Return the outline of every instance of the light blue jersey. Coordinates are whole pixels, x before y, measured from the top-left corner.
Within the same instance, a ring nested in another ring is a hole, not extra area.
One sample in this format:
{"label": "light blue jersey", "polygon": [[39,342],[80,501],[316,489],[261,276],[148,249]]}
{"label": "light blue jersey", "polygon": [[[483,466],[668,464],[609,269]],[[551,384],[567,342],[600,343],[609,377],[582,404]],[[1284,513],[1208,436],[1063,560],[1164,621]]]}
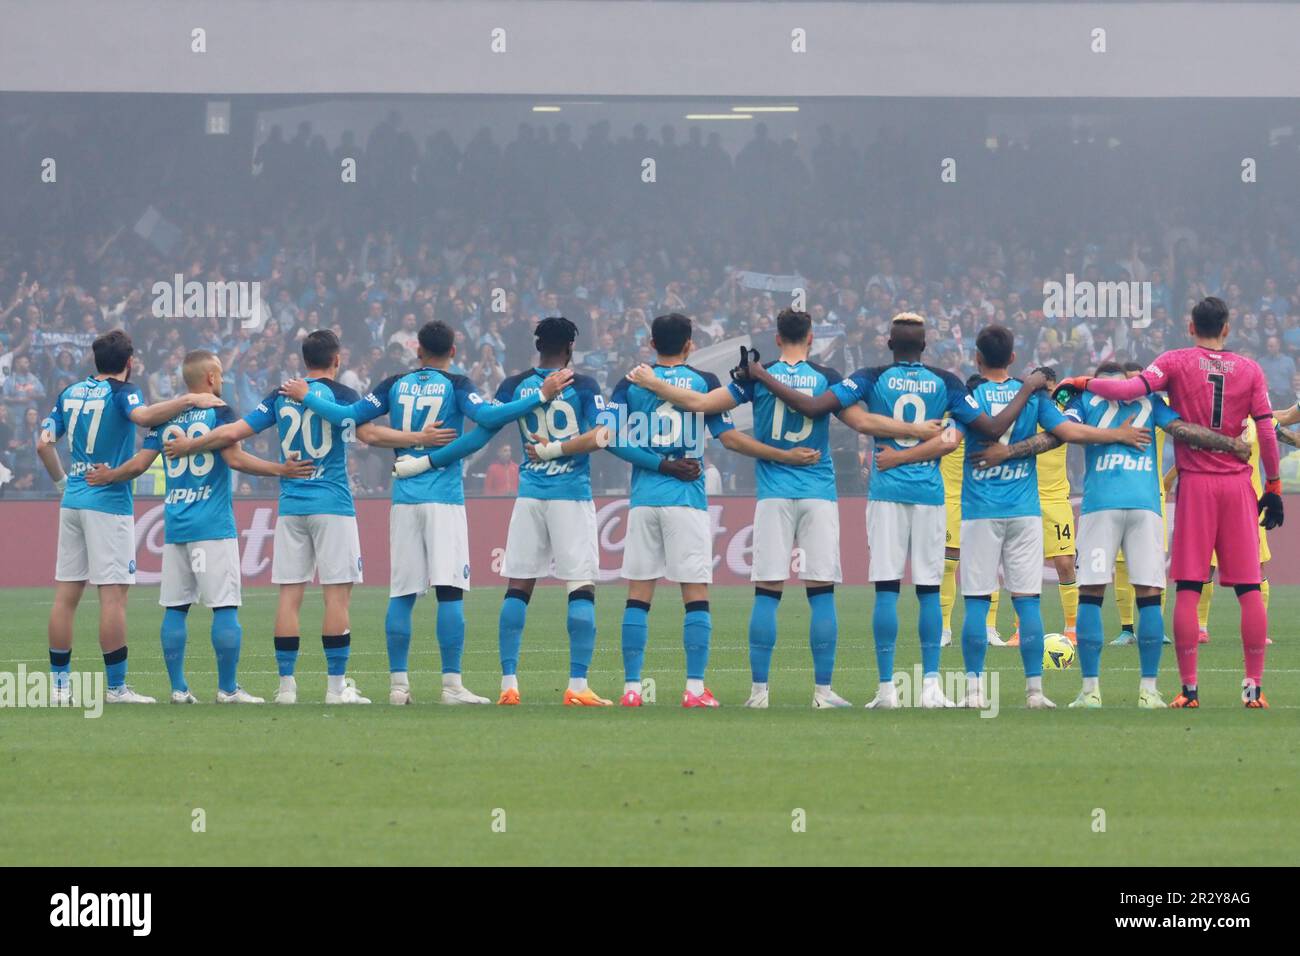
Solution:
{"label": "light blue jersey", "polygon": [[85,475],[97,463],[116,468],[132,457],[135,451],[135,425],[130,418],[131,411],[145,406],[143,395],[137,386],[114,379],[100,379],[91,377],[68,386],[60,393],[42,427],[60,438],[65,434],[69,435],[70,465],[61,506],[70,509],[81,509],[114,514],[132,514],[133,500],[130,482],[123,482],[97,486],[86,485]]}
{"label": "light blue jersey", "polygon": [[[967,437],[963,474],[961,511],[963,520],[1033,516],[1041,515],[1035,458],[1011,459],[989,468],[980,468],[975,465],[984,441],[980,435],[970,435],[968,425],[959,419],[958,426]],[[1044,391],[1033,394],[1012,426],[1000,439],[1004,443],[1015,443],[1032,437],[1040,427],[1049,432],[1064,422],[1065,418]],[[1022,383],[1013,378],[1003,382],[984,382],[971,393],[980,411],[995,416],[1016,398]]]}
{"label": "light blue jersey", "polygon": [[[586,375],[575,375],[571,383],[555,399],[539,405],[518,420],[522,447],[536,443],[533,434],[551,441],[565,441],[594,428],[604,403],[595,380]],[[590,458],[587,454],[564,456],[548,461],[532,462],[525,453],[521,460],[518,497],[546,500],[591,500]],[[533,369],[506,378],[496,392],[496,401],[504,405],[539,394],[544,380],[554,369]]]}
{"label": "light blue jersey", "polygon": [[[353,516],[355,512],[349,481],[345,432],[307,407],[274,391],[243,419],[256,433],[276,425],[279,429],[281,461],[287,461],[296,452],[296,457],[315,462],[315,472],[306,479],[280,478],[279,513],[287,515],[312,515],[329,514]],[[329,379],[308,379],[309,389],[330,399],[336,404],[349,405],[360,399],[354,391]]]}
{"label": "light blue jersey", "polygon": [[[667,458],[698,458],[702,456],[705,428],[714,438],[735,427],[728,414],[701,415],[684,412],[648,390],[632,384],[624,377],[612,393],[608,412],[603,420],[610,422],[620,442],[648,450]],[[708,509],[703,472],[694,481],[686,482],[648,469],[636,468],[632,472],[630,507],[659,507],[684,506],[702,510]],[[720,386],[716,376],[684,365],[654,365],[653,370],[656,377],[678,387],[706,393]]]}
{"label": "light blue jersey", "polygon": [[[1162,477],[1158,469],[1157,442],[1153,441],[1143,451],[1121,443],[1087,445],[1085,449],[1085,472],[1081,514],[1105,510],[1146,510],[1162,514],[1161,485]],[[1135,427],[1163,428],[1180,417],[1157,393],[1129,402],[1110,401],[1088,392],[1082,392],[1070,403],[1065,413],[1068,418],[1098,428],[1116,428],[1132,417]]]}
{"label": "light blue jersey", "polygon": [[[387,413],[392,429],[417,433],[433,422],[462,434],[467,419],[486,429],[494,429],[540,403],[540,393],[516,406],[507,407],[483,400],[467,377],[445,370],[429,367],[422,368],[388,377],[354,403],[347,405],[336,404],[332,395],[310,391],[304,402],[312,411],[340,427],[359,426]],[[433,469],[393,483],[392,502],[405,504],[433,503],[464,504],[462,468]],[[426,452],[421,445],[393,450],[396,455]]]}
{"label": "light blue jersey", "polygon": [[[817,464],[805,467],[761,460],[756,461],[757,498],[808,499],[837,500],[837,495],[829,439],[830,426],[829,415],[810,420],[789,408],[761,383],[750,381],[743,385],[733,382],[727,388],[738,403],[748,402],[753,404],[754,436],[767,445],[781,449],[812,448],[822,453]],[[832,369],[805,361],[792,364],[777,360],[764,366],[775,379],[796,390],[815,397],[842,380],[842,376]]]}
{"label": "light blue jersey", "polygon": [[[956,422],[968,425],[980,416],[981,410],[960,380],[952,373],[915,362],[896,362],[891,365],[861,370],[831,387],[843,408],[862,400],[870,412],[908,422],[938,419],[949,413]],[[912,463],[882,472],[878,471],[873,457],[868,495],[871,499],[907,504],[944,505],[944,487],[938,459]],[[876,442],[884,447],[903,449],[918,445],[918,439],[875,438]]]}
{"label": "light blue jersey", "polygon": [[[165,543],[181,544],[204,540],[215,540],[237,537],[231,494],[230,469],[219,451],[208,451],[177,459],[164,458],[166,493],[164,501]],[[160,426],[150,429],[143,442],[144,448],[162,452],[166,442],[174,438],[200,438],[215,428],[238,420],[230,406],[220,406],[215,408],[186,410]]]}

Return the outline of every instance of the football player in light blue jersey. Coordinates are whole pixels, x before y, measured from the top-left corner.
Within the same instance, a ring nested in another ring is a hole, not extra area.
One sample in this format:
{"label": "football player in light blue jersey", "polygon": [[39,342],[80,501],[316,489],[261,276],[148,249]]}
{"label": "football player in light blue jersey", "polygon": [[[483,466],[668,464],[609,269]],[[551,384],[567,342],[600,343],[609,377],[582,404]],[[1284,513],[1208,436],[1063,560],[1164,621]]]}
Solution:
{"label": "football player in light blue jersey", "polygon": [[[308,478],[281,478],[278,517],[275,530],[271,580],[280,587],[274,638],[280,682],[275,699],[278,704],[297,703],[295,671],[299,647],[299,613],[307,584],[318,574],[325,606],[322,640],[328,672],[326,704],[369,704],[345,675],[350,652],[349,600],[353,583],[361,581],[361,553],[347,469],[347,446],[352,437],[348,429],[339,429],[298,402],[274,391],[241,420],[217,427],[204,436],[171,438],[164,443],[166,455],[173,460],[201,452],[218,450],[277,425],[282,462],[298,459],[312,461],[315,466]],[[334,380],[340,368],[338,337],[330,330],[318,330],[303,338],[302,353],[311,388],[349,405],[360,397]],[[356,428],[356,437],[372,445],[403,447],[418,443],[423,438],[370,423]]]}
{"label": "football player in light blue jersey", "polygon": [[[562,700],[566,706],[606,706],[612,703],[589,688],[587,677],[595,645],[595,582],[600,573],[596,521],[586,454],[601,445],[596,420],[604,406],[594,381],[586,376],[574,376],[556,397],[547,398],[517,421],[522,445],[528,453],[510,523],[502,571],[508,582],[499,618],[498,634],[502,679],[498,705],[520,704],[517,670],[529,602],[538,578],[553,575],[565,583],[568,593],[567,627],[570,645],[570,678]],[[544,318],[535,329],[538,366],[504,380],[495,397],[504,407],[537,396],[570,365],[578,328],[566,318],[555,316]],[[443,467],[486,446],[497,429],[482,427],[427,455],[398,457],[393,473],[404,481],[430,467]],[[609,451],[639,467],[673,472],[680,466],[638,449],[610,447]],[[566,452],[565,448],[574,437],[582,440],[582,448]]]}
{"label": "football player in light blue jersey", "polygon": [[[390,704],[403,705],[412,703],[408,670],[414,606],[418,597],[432,586],[437,598],[436,632],[442,664],[441,701],[446,704],[488,704],[489,700],[471,692],[463,685],[461,673],[465,631],[463,593],[469,587],[470,555],[461,468],[432,468],[393,483],[390,516],[390,599],[384,625],[390,666]],[[336,404],[332,396],[310,389],[304,380],[287,381],[281,391],[337,427],[359,426],[387,413],[393,427],[405,432],[419,432],[431,427],[443,429],[449,438],[460,438],[465,420],[473,421],[486,436],[558,395],[573,378],[569,369],[552,373],[537,391],[508,405],[483,401],[467,377],[449,371],[456,352],[453,331],[445,322],[431,321],[418,330],[418,369],[388,377],[352,405]],[[394,450],[399,454],[421,453],[424,447]]]}
{"label": "football player in light blue jersey", "polygon": [[[894,678],[894,661],[898,630],[897,608],[903,575],[909,562],[918,601],[918,631],[922,654],[923,680],[919,704],[930,709],[953,706],[941,687],[939,670],[943,624],[940,596],[945,556],[946,515],[942,477],[936,461],[919,461],[901,468],[893,475],[872,463],[866,520],[870,561],[868,577],[876,589],[872,623],[879,678],[878,692],[866,707],[887,710],[900,706]],[[816,397],[802,394],[778,382],[771,386],[780,398],[800,413],[817,416],[862,402],[870,412],[905,422],[919,423],[941,419],[946,414],[993,438],[1002,433],[1029,399],[1030,387],[999,415],[987,415],[973,402],[962,383],[950,373],[920,363],[927,339],[924,318],[914,313],[901,313],[893,318],[888,342],[895,362],[887,366],[860,370]],[[895,436],[876,441],[877,452],[914,448],[921,438]]]}
{"label": "football player in light blue jersey", "polygon": [[[308,461],[268,462],[249,454],[234,443],[219,452],[166,460],[164,507],[165,542],[163,547],[159,604],[165,609],[160,633],[164,662],[170,679],[172,703],[197,703],[184,674],[188,610],[197,602],[212,609],[211,640],[218,667],[217,703],[264,703],[238,685],[237,670],[243,636],[237,613],[242,602],[240,560],[231,493],[230,469],[265,477],[307,478],[315,467]],[[100,464],[87,474],[86,483],[93,486],[127,484],[150,468],[168,438],[175,436],[198,437],[237,419],[230,406],[187,409],[146,434],[141,452],[115,468]],[[211,351],[197,350],[186,354],[181,372],[190,393],[221,396],[223,369],[219,358]]]}
{"label": "football player in light blue jersey", "polygon": [[[1043,628],[1040,605],[1043,558],[1041,512],[1034,459],[994,464],[978,441],[975,427],[958,419],[948,432],[912,449],[880,453],[878,464],[882,469],[941,457],[957,447],[959,431],[965,438],[966,456],[963,464],[961,589],[966,603],[961,643],[968,682],[963,706],[984,709],[988,704],[981,680],[988,643],[987,616],[992,592],[998,587],[999,563],[1020,620],[1020,650],[1026,678],[1026,706],[1034,710],[1056,707],[1042,692]],[[1145,448],[1151,432],[1127,423],[1117,429],[1101,429],[1067,420],[1047,395],[1039,389],[1044,378],[1036,372],[1024,384],[1010,376],[1008,369],[1015,359],[1013,334],[1004,327],[994,325],[983,328],[976,339],[976,364],[986,380],[970,393],[985,416],[1001,414],[1031,387],[1032,393],[999,444],[1005,445],[1034,437],[1038,427],[1062,440],[1091,444],[1119,442]]]}
{"label": "football player in light blue jersey", "polygon": [[[777,611],[792,565],[804,582],[811,613],[809,639],[814,665],[814,709],[849,706],[831,687],[838,633],[833,589],[841,580],[837,492],[830,450],[828,417],[807,418],[791,410],[764,385],[744,376],[706,393],[675,386],[644,365],[629,374],[629,380],[688,413],[722,414],[747,401],[753,405],[754,435],[766,446],[782,450],[811,449],[821,456],[811,464],[759,459],[756,464],[757,500],[754,519],[751,579],[755,582],[755,597],[749,625],[749,649],[753,684],[746,707],[762,709],[769,705],[768,679],[777,635]],[[777,344],[781,359],[764,366],[768,373],[783,384],[816,396],[826,391],[843,378],[837,372],[808,361],[813,338],[811,319],[807,313],[786,309],[777,317]],[[845,423],[864,434],[930,438],[938,431],[939,423],[911,423],[869,413],[856,402],[836,413]]]}
{"label": "football player in light blue jersey", "polygon": [[[625,682],[622,706],[642,706],[641,674],[648,634],[648,615],[657,580],[662,577],[680,585],[685,609],[683,635],[686,663],[686,685],[681,704],[687,708],[720,706],[704,683],[712,631],[708,594],[713,565],[712,530],[702,473],[685,484],[672,482],[653,472],[637,470],[633,474],[622,574],[629,583],[622,630]],[[698,462],[702,455],[706,431],[733,451],[764,461],[793,465],[816,463],[820,456],[814,448],[770,446],[736,430],[727,413],[688,414],[647,387],[624,380],[616,386],[604,421],[606,441],[649,451],[669,462]],[[721,391],[716,376],[693,369],[686,362],[691,350],[692,323],[688,317],[677,313],[657,317],[651,325],[651,342],[658,356],[657,364],[643,373],[645,382],[655,378],[662,386],[700,394],[716,394]],[[565,452],[575,443],[565,443]]]}
{"label": "football player in light blue jersey", "polygon": [[[135,426],[153,427],[186,410],[211,408],[223,403],[213,395],[188,394],[147,406],[139,388],[129,383],[133,344],[123,330],[112,330],[92,343],[96,373],[63,389],[43,423],[36,452],[61,493],[54,600],[48,625],[53,704],[71,703],[70,659],[76,610],[87,582],[97,587],[100,607],[99,634],[106,672],[106,703],[153,703],[155,699],[137,693],[127,685],[126,603],[128,590],[135,577],[135,541],[132,493],[129,484],[91,485],[86,477],[98,467],[116,468],[135,453]],[[65,476],[55,443],[66,434],[69,440],[71,471]]]}
{"label": "football player in light blue jersey", "polygon": [[[1080,605],[1076,630],[1083,688],[1071,708],[1100,708],[1099,672],[1103,638],[1101,609],[1106,586],[1113,578],[1117,555],[1122,549],[1136,594],[1140,667],[1139,707],[1156,710],[1166,706],[1156,686],[1164,632],[1161,603],[1165,584],[1165,535],[1155,443],[1139,448],[1116,442],[1108,444],[1088,444],[1085,453],[1085,474],[1078,534]],[[1109,401],[1089,392],[1075,393],[1068,386],[1057,393],[1060,400],[1073,395],[1064,413],[1070,420],[1110,432],[1131,422],[1136,427],[1154,426],[1191,445],[1234,453],[1245,462],[1251,457],[1248,443],[1182,420],[1157,393],[1129,402]],[[1035,456],[1060,444],[1059,437],[1045,432],[1011,444],[986,449],[983,461],[992,464]],[[1124,367],[1111,361],[1097,368],[1097,377],[1125,378]]]}

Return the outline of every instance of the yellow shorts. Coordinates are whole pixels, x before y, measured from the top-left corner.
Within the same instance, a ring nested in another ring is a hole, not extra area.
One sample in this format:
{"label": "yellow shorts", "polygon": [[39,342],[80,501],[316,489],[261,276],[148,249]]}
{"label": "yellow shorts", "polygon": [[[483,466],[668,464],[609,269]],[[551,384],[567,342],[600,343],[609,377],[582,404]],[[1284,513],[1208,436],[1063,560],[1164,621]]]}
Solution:
{"label": "yellow shorts", "polygon": [[945,502],[946,510],[946,533],[945,544],[946,548],[960,549],[961,503],[960,498],[947,498]]}
{"label": "yellow shorts", "polygon": [[1074,555],[1076,550],[1074,516],[1073,508],[1068,501],[1042,502],[1043,550],[1045,559]]}
{"label": "yellow shorts", "polygon": [[[1267,535],[1262,525],[1259,529],[1260,553],[1260,562],[1263,564],[1271,560],[1271,552],[1268,543]],[[1217,554],[1212,553],[1211,564],[1211,568],[1217,568]]]}

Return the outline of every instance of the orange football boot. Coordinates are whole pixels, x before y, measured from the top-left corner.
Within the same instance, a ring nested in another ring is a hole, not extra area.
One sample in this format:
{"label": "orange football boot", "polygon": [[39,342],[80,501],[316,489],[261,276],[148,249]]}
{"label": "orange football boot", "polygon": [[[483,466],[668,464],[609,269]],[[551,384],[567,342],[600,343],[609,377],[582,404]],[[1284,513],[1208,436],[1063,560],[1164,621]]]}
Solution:
{"label": "orange football boot", "polygon": [[1199,700],[1197,691],[1191,690],[1184,686],[1180,692],[1168,706],[1172,708],[1188,708],[1192,709],[1199,708]]}
{"label": "orange football boot", "polygon": [[1262,692],[1262,688],[1247,681],[1243,681],[1243,690],[1242,697],[1244,706],[1248,709],[1268,709],[1269,705]]}
{"label": "orange football boot", "polygon": [[510,688],[502,691],[497,702],[500,705],[520,705],[520,696],[517,688]]}
{"label": "orange football boot", "polygon": [[563,698],[563,706],[612,706],[613,701],[599,697],[590,687],[578,692],[566,689]]}

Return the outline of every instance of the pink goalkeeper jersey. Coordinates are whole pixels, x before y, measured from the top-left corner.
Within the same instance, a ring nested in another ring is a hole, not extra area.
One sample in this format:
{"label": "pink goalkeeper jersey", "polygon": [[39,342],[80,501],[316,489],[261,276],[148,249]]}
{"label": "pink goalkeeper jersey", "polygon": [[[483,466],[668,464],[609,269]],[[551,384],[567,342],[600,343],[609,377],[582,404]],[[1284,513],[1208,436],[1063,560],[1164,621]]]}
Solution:
{"label": "pink goalkeeper jersey", "polygon": [[[1171,407],[1185,420],[1233,437],[1242,437],[1250,417],[1267,424],[1272,414],[1265,376],[1256,362],[1229,351],[1214,351],[1199,346],[1166,352],[1158,357],[1138,376],[1150,391],[1166,390]],[[1175,442],[1175,459],[1179,473],[1250,474],[1251,466],[1228,453],[1196,448],[1182,442]]]}

